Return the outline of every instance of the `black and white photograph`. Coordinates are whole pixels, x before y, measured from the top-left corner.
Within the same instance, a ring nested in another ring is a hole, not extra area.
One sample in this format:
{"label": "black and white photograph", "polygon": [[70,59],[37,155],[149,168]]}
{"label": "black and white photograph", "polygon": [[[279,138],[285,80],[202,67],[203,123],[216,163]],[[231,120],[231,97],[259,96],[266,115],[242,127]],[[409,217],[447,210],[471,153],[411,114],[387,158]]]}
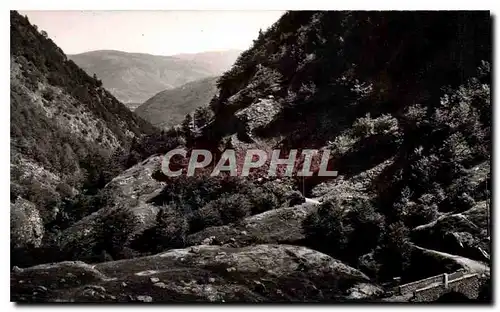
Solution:
{"label": "black and white photograph", "polygon": [[180,304],[316,303],[327,304],[493,304],[492,139],[492,104],[494,15],[488,10],[82,10],[23,10],[10,8],[10,301],[19,304],[91,303]]}

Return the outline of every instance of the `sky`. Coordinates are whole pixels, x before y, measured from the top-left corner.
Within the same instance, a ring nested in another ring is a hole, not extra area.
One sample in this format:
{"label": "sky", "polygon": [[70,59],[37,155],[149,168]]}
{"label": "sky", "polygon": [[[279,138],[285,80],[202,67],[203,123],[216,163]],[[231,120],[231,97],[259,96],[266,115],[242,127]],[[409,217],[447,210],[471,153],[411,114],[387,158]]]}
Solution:
{"label": "sky", "polygon": [[53,41],[67,54],[74,54],[96,50],[115,50],[163,55],[170,55],[182,53],[195,53],[205,51],[216,51],[233,49],[246,50],[257,36],[259,29],[266,29],[279,19],[284,11],[18,11],[23,15],[27,15],[31,23],[37,25],[39,30],[45,30]]}

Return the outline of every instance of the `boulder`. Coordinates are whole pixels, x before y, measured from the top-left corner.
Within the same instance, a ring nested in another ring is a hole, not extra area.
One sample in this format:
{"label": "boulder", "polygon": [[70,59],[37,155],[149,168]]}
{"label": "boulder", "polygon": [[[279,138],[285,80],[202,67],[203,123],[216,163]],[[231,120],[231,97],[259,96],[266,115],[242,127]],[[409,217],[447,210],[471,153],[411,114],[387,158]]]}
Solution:
{"label": "boulder", "polygon": [[[92,256],[93,251],[99,239],[98,234],[98,229],[102,227],[104,222],[115,214],[119,209],[130,215],[130,218],[136,220],[128,234],[131,238],[154,225],[156,216],[160,208],[147,201],[159,194],[165,184],[154,179],[152,176],[155,171],[160,168],[162,157],[159,155],[155,155],[130,168],[115,178],[105,186],[105,191],[111,195],[113,204],[103,208],[79,221],[67,229],[62,232],[60,243],[62,252],[70,254],[76,259],[87,259]],[[125,247],[129,241],[127,240]]]}
{"label": "boulder", "polygon": [[232,246],[247,246],[254,243],[280,243],[297,244],[301,242],[305,237],[302,231],[302,223],[308,214],[315,209],[316,205],[312,203],[307,203],[297,206],[270,210],[259,214],[248,217],[236,224],[212,227],[207,228],[199,232],[192,234],[187,237],[187,245],[214,244],[215,241],[219,244],[229,244]]}

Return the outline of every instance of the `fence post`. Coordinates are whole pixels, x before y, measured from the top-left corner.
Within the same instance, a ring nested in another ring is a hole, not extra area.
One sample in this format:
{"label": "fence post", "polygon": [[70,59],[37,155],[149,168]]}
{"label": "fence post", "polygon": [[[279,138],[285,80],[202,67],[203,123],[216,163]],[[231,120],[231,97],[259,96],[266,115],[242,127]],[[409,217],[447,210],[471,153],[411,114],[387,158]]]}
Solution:
{"label": "fence post", "polygon": [[443,278],[444,288],[447,289],[448,287],[448,274],[446,273],[443,274]]}

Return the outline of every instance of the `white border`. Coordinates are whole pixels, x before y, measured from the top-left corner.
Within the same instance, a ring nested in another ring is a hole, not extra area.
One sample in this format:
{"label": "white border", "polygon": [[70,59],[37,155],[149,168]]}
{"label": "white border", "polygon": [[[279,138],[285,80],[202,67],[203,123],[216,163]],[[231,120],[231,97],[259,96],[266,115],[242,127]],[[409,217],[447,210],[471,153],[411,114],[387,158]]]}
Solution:
{"label": "white border", "polygon": [[[309,0],[290,0],[284,1],[256,0],[241,2],[234,0],[176,0],[172,1],[158,0],[90,0],[74,2],[66,2],[58,0],[17,0],[19,1],[1,2],[2,9],[0,15],[2,19],[1,39],[3,43],[0,72],[4,73],[1,78],[3,99],[1,107],[4,111],[0,114],[1,140],[2,151],[0,155],[2,164],[0,173],[1,183],[2,212],[4,216],[0,219],[3,223],[2,242],[4,253],[0,267],[0,277],[2,302],[9,311],[17,307],[12,304],[7,304],[10,300],[10,273],[8,269],[9,231],[9,203],[10,191],[9,166],[10,162],[8,150],[9,150],[10,118],[9,94],[10,86],[8,72],[10,72],[9,43],[10,38],[9,29],[9,9],[24,10],[159,10],[297,10],[327,9],[334,10],[491,10],[494,16],[500,11],[496,9],[500,1],[474,0],[465,0],[442,1],[430,0],[408,1],[401,0],[397,1],[380,0],[372,1],[351,0],[347,1]],[[314,306],[315,308],[332,309],[360,309],[365,307],[371,309],[379,307],[383,309],[391,307],[397,309],[406,308],[429,309],[429,306],[387,305],[349,307],[341,306]],[[263,310],[297,308],[302,309],[307,307],[301,306],[273,306],[269,307],[257,306],[213,306],[204,305],[203,308],[217,308],[242,309],[247,308]],[[138,306],[81,306],[82,309],[96,311],[106,308],[116,309],[137,307]],[[498,136],[494,134],[494,155],[498,155]],[[171,306],[167,307],[155,306],[156,309],[172,309],[176,310],[183,307]],[[494,194],[500,194],[500,188],[496,182],[494,188]],[[496,253],[493,274],[498,270]],[[496,252],[498,245],[498,241],[495,236],[493,240]],[[494,42],[498,42],[498,32],[494,31]],[[494,80],[494,91],[498,90],[498,80]],[[499,298],[498,287],[494,287],[495,291],[495,298]],[[494,61],[494,73],[498,72],[498,64]],[[500,212],[495,212],[493,217],[497,222]],[[495,120],[500,120],[496,109],[494,113]],[[61,309],[66,309],[74,306],[63,305]],[[464,306],[451,306],[447,308],[456,309]],[[495,31],[499,22],[495,21]],[[492,280],[496,283],[496,273]],[[477,310],[477,305],[470,307]],[[430,309],[442,308],[434,306]],[[498,52],[495,48],[495,57]],[[495,172],[498,166],[494,166]]]}

